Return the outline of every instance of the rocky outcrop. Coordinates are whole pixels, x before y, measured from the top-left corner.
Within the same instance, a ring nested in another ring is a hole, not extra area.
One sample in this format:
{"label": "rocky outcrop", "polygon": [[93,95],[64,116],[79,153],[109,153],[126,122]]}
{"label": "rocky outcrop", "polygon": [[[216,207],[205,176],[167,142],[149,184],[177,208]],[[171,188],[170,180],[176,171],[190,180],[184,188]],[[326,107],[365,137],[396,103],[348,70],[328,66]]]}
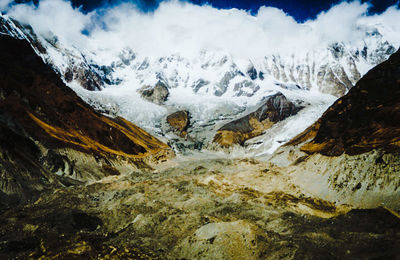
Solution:
{"label": "rocky outcrop", "polygon": [[168,116],[167,117],[167,121],[169,125],[173,128],[173,130],[177,132],[180,136],[185,137],[187,134],[187,129],[190,123],[190,115],[188,111],[178,111],[174,113],[173,113]]}
{"label": "rocky outcrop", "polygon": [[145,86],[138,90],[142,97],[147,100],[156,104],[160,105],[164,103],[167,99],[169,95],[169,91],[166,85],[161,82],[158,82],[154,87],[150,86]]}
{"label": "rocky outcrop", "polygon": [[231,122],[219,129],[214,137],[213,141],[223,147],[229,147],[235,144],[243,145],[245,141],[254,137],[261,135],[266,130],[276,123],[296,114],[301,108],[290,101],[281,93],[274,94],[275,95],[268,97],[264,104],[256,111],[246,116]]}
{"label": "rocky outcrop", "polygon": [[251,81],[247,80],[244,80],[244,81],[236,83],[234,86],[234,91],[236,92],[236,96],[244,96],[251,97],[261,88],[259,87],[261,86],[257,85]]}
{"label": "rocky outcrop", "polygon": [[0,148],[1,152],[0,163],[0,195],[10,198],[14,197],[23,198],[32,196],[33,191],[39,191],[61,183],[65,185],[99,179],[105,176],[117,174],[124,169],[133,169],[139,167],[143,167],[154,158],[160,159],[169,157],[172,153],[169,147],[143,130],[122,118],[109,118],[98,113],[92,108],[81,100],[73,91],[64,84],[57,74],[44,64],[26,41],[14,39],[3,35],[0,39],[1,52],[0,57],[0,125],[1,137]]}
{"label": "rocky outcrop", "polygon": [[376,150],[361,154],[355,155],[343,154],[339,156],[325,156],[321,154],[316,154],[308,155],[300,151],[298,146],[293,146],[279,148],[270,160],[274,163],[284,168],[292,177],[295,184],[308,193],[339,205],[344,204],[362,208],[373,208],[383,206],[396,210],[400,210],[400,154],[386,153],[381,150]]}
{"label": "rocky outcrop", "polygon": [[68,83],[73,81],[74,80],[76,81],[84,88],[91,91],[97,90],[101,90],[103,85],[103,83],[101,77],[92,69],[88,65],[84,63],[81,63],[77,65],[71,64],[71,65],[66,71],[64,74],[64,78]]}
{"label": "rocky outcrop", "polygon": [[310,52],[304,57],[290,61],[277,55],[270,57],[266,57],[265,67],[266,73],[271,75],[276,79],[284,83],[291,82],[297,84],[306,89],[317,88],[320,92],[340,97],[347,93],[356,83],[361,77],[363,72],[361,70],[364,65],[359,64],[364,64],[377,65],[384,61],[392,54],[396,51],[395,47],[383,39],[382,35],[377,31],[370,37],[376,41],[374,47],[369,47],[366,45],[361,49],[352,49],[342,43],[333,43],[325,50],[320,50],[315,53]]}

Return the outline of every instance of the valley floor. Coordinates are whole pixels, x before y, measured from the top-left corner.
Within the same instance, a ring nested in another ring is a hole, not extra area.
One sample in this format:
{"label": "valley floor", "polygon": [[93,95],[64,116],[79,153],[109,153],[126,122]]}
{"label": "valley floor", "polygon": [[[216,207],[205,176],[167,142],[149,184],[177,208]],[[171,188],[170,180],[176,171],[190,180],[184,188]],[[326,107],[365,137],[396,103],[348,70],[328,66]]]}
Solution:
{"label": "valley floor", "polygon": [[69,259],[151,259],[344,259],[395,259],[400,256],[400,221],[395,212],[382,208],[363,210],[335,204],[309,196],[294,184],[285,170],[270,163],[251,159],[210,158],[198,156],[178,158],[160,165],[156,169],[134,172],[128,175],[111,177],[83,186],[66,187],[44,195],[35,202],[24,206],[4,210],[0,215],[0,258]]}

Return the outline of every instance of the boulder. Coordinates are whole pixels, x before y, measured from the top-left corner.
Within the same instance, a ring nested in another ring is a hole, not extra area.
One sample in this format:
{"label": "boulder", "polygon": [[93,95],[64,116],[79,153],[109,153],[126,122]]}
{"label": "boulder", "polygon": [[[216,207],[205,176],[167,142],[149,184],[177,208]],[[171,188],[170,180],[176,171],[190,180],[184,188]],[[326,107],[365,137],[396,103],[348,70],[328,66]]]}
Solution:
{"label": "boulder", "polygon": [[190,115],[188,111],[178,111],[174,113],[167,116],[167,121],[169,125],[173,128],[173,130],[177,132],[180,136],[185,137],[187,134],[187,129],[190,123],[190,119],[189,117]]}
{"label": "boulder", "polygon": [[143,98],[149,101],[159,105],[163,104],[167,99],[169,95],[169,91],[167,87],[164,83],[160,82],[158,82],[154,87],[150,86],[145,86],[140,89],[139,88],[139,92]]}

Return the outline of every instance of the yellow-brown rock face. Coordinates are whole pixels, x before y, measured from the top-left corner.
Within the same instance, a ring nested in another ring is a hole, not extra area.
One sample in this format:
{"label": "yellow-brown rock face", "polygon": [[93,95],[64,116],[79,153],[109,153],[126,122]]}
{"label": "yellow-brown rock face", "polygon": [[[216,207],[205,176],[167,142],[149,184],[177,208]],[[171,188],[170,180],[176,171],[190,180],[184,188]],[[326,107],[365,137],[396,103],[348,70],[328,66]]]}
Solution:
{"label": "yellow-brown rock face", "polygon": [[189,112],[187,111],[178,111],[168,116],[167,119],[168,124],[181,136],[184,137],[187,135],[187,129],[190,123]]}

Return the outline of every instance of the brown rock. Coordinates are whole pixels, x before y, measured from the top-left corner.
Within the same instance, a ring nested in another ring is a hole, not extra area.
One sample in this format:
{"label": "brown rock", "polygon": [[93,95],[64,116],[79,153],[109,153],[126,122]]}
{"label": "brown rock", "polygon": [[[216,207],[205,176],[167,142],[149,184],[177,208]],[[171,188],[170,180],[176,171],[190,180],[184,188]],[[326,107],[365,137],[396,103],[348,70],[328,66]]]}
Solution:
{"label": "brown rock", "polygon": [[190,115],[188,111],[178,111],[168,116],[167,117],[167,121],[171,127],[183,137],[187,135],[187,129],[190,123]]}
{"label": "brown rock", "polygon": [[291,102],[281,93],[277,93],[267,99],[263,105],[256,111],[246,116],[231,122],[220,128],[215,136],[213,141],[224,147],[228,147],[234,144],[238,144],[243,145],[245,141],[260,135],[266,130],[276,123],[285,119],[290,116],[295,115],[302,107],[297,106]]}

